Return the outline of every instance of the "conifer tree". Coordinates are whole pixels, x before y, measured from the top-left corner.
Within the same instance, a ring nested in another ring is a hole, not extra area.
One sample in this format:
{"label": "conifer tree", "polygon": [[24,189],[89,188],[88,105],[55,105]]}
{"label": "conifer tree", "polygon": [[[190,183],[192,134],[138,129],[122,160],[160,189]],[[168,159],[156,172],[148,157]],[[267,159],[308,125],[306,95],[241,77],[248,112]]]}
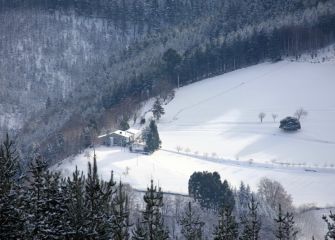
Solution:
{"label": "conifer tree", "polygon": [[18,183],[16,178],[19,173],[19,157],[16,150],[15,146],[14,141],[10,140],[7,133],[5,140],[0,146],[0,239],[19,239],[23,237],[24,223],[25,219],[21,209],[21,187]]}
{"label": "conifer tree", "polygon": [[60,173],[56,172],[51,172],[47,171],[45,174],[45,185],[43,193],[43,198],[45,202],[42,212],[44,216],[45,225],[46,225],[44,230],[49,239],[62,239],[65,232],[65,216],[64,214],[66,210],[65,199],[60,187],[61,183]]}
{"label": "conifer tree", "polygon": [[146,152],[152,153],[156,150],[160,148],[161,140],[160,142],[159,134],[157,128],[157,126],[154,120],[151,120],[151,121],[148,128],[146,129],[143,137],[145,141],[146,144],[145,149]]}
{"label": "conifer tree", "polygon": [[37,156],[29,165],[31,177],[28,178],[29,184],[27,188],[25,197],[24,198],[25,212],[27,215],[26,234],[27,238],[44,239],[48,239],[48,227],[44,210],[46,209],[46,197],[45,193],[46,185],[47,164],[42,158],[41,156]]}
{"label": "conifer tree", "polygon": [[259,234],[261,227],[261,222],[259,218],[257,210],[259,204],[255,201],[254,196],[252,196],[251,201],[248,206],[249,211],[248,211],[247,215],[242,217],[241,222],[243,226],[242,234],[241,235],[240,240],[258,240],[259,238]]}
{"label": "conifer tree", "polygon": [[201,240],[203,231],[204,222],[200,221],[200,217],[197,213],[192,210],[192,207],[191,202],[189,202],[185,212],[184,212],[179,221],[179,223],[181,226],[181,232],[185,238],[187,240]]}
{"label": "conifer tree", "polygon": [[98,171],[96,159],[96,155],[94,154],[93,162],[93,166],[89,162],[88,169],[87,178],[85,184],[85,205],[87,209],[90,222],[89,224],[90,230],[89,237],[93,238],[106,239],[111,239],[111,222],[113,214],[111,205],[113,193],[115,193],[115,188],[114,190],[115,183],[113,180],[113,174],[112,172],[109,182],[100,181],[98,175]]}
{"label": "conifer tree", "polygon": [[287,240],[295,240],[297,237],[298,231],[295,226],[294,216],[293,213],[291,213],[287,212],[285,216],[284,229],[283,227],[284,233],[284,239]]}
{"label": "conifer tree", "polygon": [[247,208],[249,201],[250,203],[251,197],[251,193],[249,185],[246,186],[243,182],[241,182],[240,187],[238,193],[238,202],[240,206],[240,207],[244,208],[245,207]]}
{"label": "conifer tree", "polygon": [[276,224],[276,228],[275,235],[276,239],[281,240],[295,240],[298,232],[294,225],[294,218],[293,213],[289,213],[288,211],[285,215],[283,215],[281,206],[279,203],[278,213],[277,218],[274,219]]}
{"label": "conifer tree", "polygon": [[122,131],[125,131],[129,129],[130,127],[127,120],[126,119],[122,119],[121,123],[120,121],[120,126],[119,126]]}
{"label": "conifer tree", "polygon": [[157,97],[153,106],[153,110],[152,108],[153,115],[156,120],[158,120],[162,117],[161,116],[165,114],[164,108],[163,108],[159,99]]}
{"label": "conifer tree", "polygon": [[170,48],[164,53],[162,58],[165,63],[165,70],[167,75],[170,79],[171,81],[175,80],[178,74],[178,70],[181,63],[182,59],[178,52],[175,50]]}
{"label": "conifer tree", "polygon": [[216,226],[214,234],[214,240],[237,240],[238,238],[238,225],[236,221],[234,216],[232,214],[232,209],[227,207],[223,207],[220,211],[219,215],[219,219],[218,226]]}
{"label": "conifer tree", "polygon": [[331,212],[330,211],[329,218],[326,216],[325,215],[322,217],[326,224],[327,224],[327,228],[328,232],[326,233],[325,238],[326,240],[331,239],[335,239],[335,214],[334,214]]}
{"label": "conifer tree", "polygon": [[145,211],[143,213],[143,224],[145,231],[147,240],[164,240],[169,238],[168,232],[165,227],[163,217],[161,211],[162,206],[163,208],[163,194],[160,187],[157,191],[157,187],[153,185],[153,180],[151,180],[151,185],[148,187],[143,199],[146,205]]}
{"label": "conifer tree", "polygon": [[283,215],[281,205],[279,205],[279,208],[277,218],[274,219],[274,220],[276,224],[276,228],[275,235],[276,239],[283,240],[285,239],[284,236],[285,217]]}
{"label": "conifer tree", "polygon": [[120,181],[117,191],[117,195],[113,200],[113,210],[112,231],[112,239],[117,240],[128,240],[129,238],[129,227],[131,226],[129,222],[129,214],[128,197],[124,191],[123,189],[123,185]]}
{"label": "conifer tree", "polygon": [[0,149],[0,196],[9,193],[12,188],[15,181],[15,177],[18,173],[19,169],[19,157],[13,141],[9,139],[9,135],[7,134],[5,139],[3,143],[1,144]]}
{"label": "conifer tree", "polygon": [[82,172],[80,173],[77,167],[76,168],[72,175],[72,178],[68,177],[66,181],[64,193],[67,211],[65,213],[65,221],[69,223],[65,229],[65,236],[70,239],[77,240],[83,239],[89,235],[89,229],[90,225],[89,218],[89,214],[88,210],[85,206],[85,178]]}
{"label": "conifer tree", "polygon": [[132,231],[132,238],[130,239],[135,240],[143,240],[147,239],[147,233],[143,227],[143,226],[139,219],[138,219],[134,229]]}

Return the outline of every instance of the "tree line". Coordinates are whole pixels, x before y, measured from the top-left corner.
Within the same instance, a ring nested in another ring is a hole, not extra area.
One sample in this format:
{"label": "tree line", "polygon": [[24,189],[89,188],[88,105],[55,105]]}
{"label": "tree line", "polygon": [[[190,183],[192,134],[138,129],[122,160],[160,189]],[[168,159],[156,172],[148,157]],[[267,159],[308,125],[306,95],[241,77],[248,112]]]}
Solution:
{"label": "tree line", "polygon": [[[152,181],[143,195],[143,208],[135,208],[130,204],[128,187],[120,182],[116,183],[112,171],[109,181],[100,179],[95,154],[92,163],[88,163],[88,168],[86,176],[76,168],[71,177],[63,178],[59,173],[48,170],[46,164],[40,156],[36,155],[29,167],[28,171],[20,171],[19,157],[14,144],[7,136],[0,149],[0,239],[115,239],[119,240],[130,239],[137,240],[141,239],[148,240],[174,239],[173,235],[166,222],[167,216],[163,212],[164,200],[164,195],[161,188],[156,187]],[[194,203],[188,202],[178,219],[181,236],[185,239],[247,240],[252,239],[270,239],[261,234],[262,229],[267,225],[261,212],[265,204],[250,192],[250,188],[242,183],[236,199],[231,198],[233,191],[227,182],[221,182],[220,177],[217,173],[197,172],[191,176],[189,185],[191,197],[195,199]],[[292,212],[286,211],[287,207],[280,204],[272,221],[274,226],[271,239],[296,239],[298,233]],[[201,216],[201,210],[195,206],[198,201],[203,207],[215,212],[216,226],[211,234],[205,236],[204,231],[205,220]],[[322,217],[327,225],[328,231],[325,235],[325,239],[335,239],[335,217],[331,212],[329,216]],[[280,195],[270,197],[271,200],[278,201]],[[263,187],[273,183],[264,181]],[[214,188],[206,192],[205,188],[210,186]],[[209,194],[218,194],[214,198]],[[216,204],[208,204],[209,201]]]}

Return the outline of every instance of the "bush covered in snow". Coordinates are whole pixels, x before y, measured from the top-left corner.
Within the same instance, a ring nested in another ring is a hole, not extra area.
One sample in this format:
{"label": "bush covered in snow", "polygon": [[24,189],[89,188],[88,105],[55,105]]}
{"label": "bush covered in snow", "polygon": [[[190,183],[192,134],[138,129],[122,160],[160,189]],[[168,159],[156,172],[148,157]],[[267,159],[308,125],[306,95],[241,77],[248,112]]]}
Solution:
{"label": "bush covered in snow", "polygon": [[280,121],[280,126],[278,127],[286,131],[296,131],[300,129],[301,129],[301,125],[299,120],[297,118],[291,117],[287,117]]}

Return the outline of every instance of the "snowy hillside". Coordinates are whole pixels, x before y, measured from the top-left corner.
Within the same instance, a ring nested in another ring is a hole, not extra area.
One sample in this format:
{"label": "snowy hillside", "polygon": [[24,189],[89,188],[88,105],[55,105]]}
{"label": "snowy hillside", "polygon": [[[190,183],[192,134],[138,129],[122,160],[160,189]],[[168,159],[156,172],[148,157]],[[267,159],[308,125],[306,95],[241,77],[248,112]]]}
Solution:
{"label": "snowy hillside", "polygon": [[[179,89],[174,99],[165,106],[166,113],[159,122],[158,126],[162,142],[162,149],[151,156],[133,154],[124,149],[101,147],[97,149],[98,162],[103,176],[109,177],[109,171],[113,170],[124,180],[129,182],[136,188],[145,188],[152,177],[158,181],[165,191],[187,192],[188,177],[195,171],[218,171],[224,179],[228,179],[235,187],[242,179],[255,189],[260,178],[266,176],[280,181],[293,197],[295,204],[314,203],[320,205],[335,204],[335,200],[329,198],[329,193],[335,190],[333,182],[335,178],[335,80],[335,63],[331,61],[323,63],[314,63],[282,61],[274,64],[267,63],[243,69],[199,82]],[[302,128],[299,132],[287,133],[279,129],[279,120],[294,113],[300,106],[308,111],[308,115],[301,120]],[[86,169],[88,157],[83,154],[72,159],[68,159],[55,168],[60,169],[67,175],[77,164],[82,171]],[[258,115],[263,111],[266,115],[262,124],[259,120]],[[275,122],[272,118],[272,114],[279,115]],[[183,149],[179,152],[176,150],[178,145]]]}
{"label": "snowy hillside", "polygon": [[[166,114],[160,122],[159,127],[164,149],[175,149],[177,145],[202,153],[206,152],[210,154],[215,153],[220,157],[243,160],[253,159],[257,162],[282,162],[292,164],[300,164],[324,166],[335,163],[334,158],[335,136],[335,97],[334,93],[335,85],[334,79],[335,69],[335,64],[316,64],[282,62],[274,64],[264,64],[245,69],[197,83],[181,89],[177,93],[175,99],[166,106]],[[305,108],[309,114],[306,118],[302,119],[302,131],[293,133],[285,133],[278,128],[279,124],[272,119],[271,114],[278,114],[278,120],[294,113],[299,106]],[[267,114],[262,125],[258,118],[260,111]]]}

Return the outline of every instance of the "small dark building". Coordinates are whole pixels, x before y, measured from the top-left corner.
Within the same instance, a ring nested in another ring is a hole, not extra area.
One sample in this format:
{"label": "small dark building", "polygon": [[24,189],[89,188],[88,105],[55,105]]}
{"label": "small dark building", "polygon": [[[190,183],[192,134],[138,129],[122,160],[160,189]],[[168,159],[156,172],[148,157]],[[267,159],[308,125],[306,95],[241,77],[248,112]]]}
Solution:
{"label": "small dark building", "polygon": [[301,125],[298,119],[293,117],[286,117],[280,121],[280,124],[279,128],[280,128],[286,131],[296,131],[300,129],[301,129]]}

